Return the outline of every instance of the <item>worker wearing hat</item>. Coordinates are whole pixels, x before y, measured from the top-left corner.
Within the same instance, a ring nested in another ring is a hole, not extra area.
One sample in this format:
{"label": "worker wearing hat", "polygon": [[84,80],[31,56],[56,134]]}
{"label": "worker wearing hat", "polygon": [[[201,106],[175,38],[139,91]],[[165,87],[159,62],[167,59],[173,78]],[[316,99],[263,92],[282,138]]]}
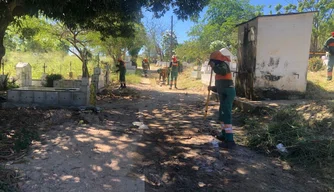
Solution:
{"label": "worker wearing hat", "polygon": [[150,67],[149,62],[147,58],[144,58],[142,62],[142,66],[145,77],[147,77],[148,71],[149,69],[150,71]]}
{"label": "worker wearing hat", "polygon": [[225,148],[234,148],[235,144],[233,136],[232,119],[232,107],[234,99],[236,95],[235,89],[230,68],[227,62],[230,62],[230,59],[222,54],[220,51],[216,51],[212,53],[211,52],[209,64],[212,68],[215,73],[215,86],[209,86],[208,90],[212,90],[218,93],[220,101],[219,114],[219,120],[221,124],[221,134],[216,137],[220,140],[224,142],[219,145]]}
{"label": "worker wearing hat", "polygon": [[170,79],[167,81],[170,81],[169,86],[170,84],[170,88],[168,89],[172,89],[173,83],[176,90],[177,88],[177,79],[179,68],[179,64],[177,58],[177,57],[173,51],[172,60],[170,63]]}
{"label": "worker wearing hat", "polygon": [[118,64],[115,66],[119,69],[116,70],[116,72],[119,72],[119,81],[121,85],[120,88],[126,88],[126,81],[125,83],[126,79],[125,81],[126,69],[125,63],[120,57],[118,60]]}
{"label": "worker wearing hat", "polygon": [[327,79],[328,81],[332,80],[332,76],[334,61],[334,32],[332,32],[331,35],[332,36],[328,39],[327,40],[324,45],[324,50],[328,52],[329,54],[327,75]]}

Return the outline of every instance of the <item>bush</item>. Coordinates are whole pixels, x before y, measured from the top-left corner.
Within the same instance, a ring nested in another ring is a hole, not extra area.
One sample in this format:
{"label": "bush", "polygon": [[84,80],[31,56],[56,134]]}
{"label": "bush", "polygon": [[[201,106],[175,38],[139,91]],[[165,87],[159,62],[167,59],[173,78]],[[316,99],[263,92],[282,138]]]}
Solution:
{"label": "bush", "polygon": [[46,84],[43,86],[48,87],[53,87],[53,83],[55,80],[59,80],[63,79],[62,75],[60,74],[50,74],[52,75],[47,75],[46,78]]}
{"label": "bush", "polygon": [[322,69],[323,67],[323,60],[319,58],[315,57],[314,58],[310,58],[309,60],[309,64],[308,67],[310,71],[316,72]]}
{"label": "bush", "polygon": [[10,80],[9,78],[9,74],[7,74],[2,77],[4,78],[0,78],[0,90],[6,90],[14,88],[18,88],[19,87],[16,83],[16,80],[14,79]]}

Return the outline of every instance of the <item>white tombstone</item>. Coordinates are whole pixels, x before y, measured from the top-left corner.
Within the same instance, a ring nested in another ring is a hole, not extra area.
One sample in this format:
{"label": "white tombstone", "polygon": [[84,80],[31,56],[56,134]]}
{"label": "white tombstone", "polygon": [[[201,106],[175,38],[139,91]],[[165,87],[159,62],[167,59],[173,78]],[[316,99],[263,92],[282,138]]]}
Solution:
{"label": "white tombstone", "polygon": [[19,62],[16,66],[16,74],[17,82],[20,87],[24,87],[31,86],[32,84],[32,76],[31,65],[28,63]]}
{"label": "white tombstone", "polygon": [[131,61],[127,61],[126,60],[125,65],[127,72],[125,73],[130,74],[135,74],[136,70],[136,67],[134,66],[132,66],[132,62]]}

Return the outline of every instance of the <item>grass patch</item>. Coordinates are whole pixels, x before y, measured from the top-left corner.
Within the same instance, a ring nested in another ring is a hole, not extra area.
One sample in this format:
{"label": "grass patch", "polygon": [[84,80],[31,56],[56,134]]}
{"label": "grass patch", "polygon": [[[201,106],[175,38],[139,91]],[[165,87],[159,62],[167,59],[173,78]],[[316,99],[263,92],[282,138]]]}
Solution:
{"label": "grass patch", "polygon": [[244,120],[245,125],[244,127],[247,133],[246,141],[245,143],[250,147],[269,154],[278,155],[279,153],[275,146],[281,142],[287,149],[288,153],[281,156],[284,159],[294,164],[305,167],[309,171],[320,174],[323,178],[331,180],[334,176],[334,151],[333,126],[334,122],[333,111],[334,107],[333,102],[319,102],[306,105],[291,106],[283,108],[274,113],[272,112],[267,115],[271,118],[263,122],[263,116],[259,115],[255,115]]}
{"label": "grass patch", "polygon": [[195,78],[191,77],[192,71],[193,71],[192,67],[187,67],[189,68],[184,68],[184,71],[178,75],[178,80],[177,85],[179,88],[192,90],[196,91],[198,90],[202,90],[206,87],[202,84],[201,80],[196,80]]}
{"label": "grass patch", "polygon": [[[142,76],[141,78],[142,71],[141,69],[137,69],[135,73],[134,74],[130,74],[127,72],[125,77],[126,79],[126,83],[129,84],[139,84],[141,81]],[[119,83],[119,73],[111,73],[110,78],[112,83]]]}
{"label": "grass patch", "polygon": [[[32,68],[32,79],[41,79],[44,69],[43,67],[45,62],[46,68],[45,70],[47,74],[61,74],[65,79],[69,79],[70,65],[71,63],[71,70],[73,73],[73,78],[77,80],[77,77],[82,75],[82,62],[75,56],[65,55],[60,52],[41,53],[19,52],[6,52],[5,56],[7,60],[5,63],[4,71],[14,77],[16,75],[16,71],[15,67],[18,62],[26,62],[30,64]],[[89,59],[88,64],[89,75],[93,73],[93,69],[97,66],[97,62]],[[105,58],[101,58],[101,60],[108,60]]]}
{"label": "grass patch", "polygon": [[306,94],[306,98],[309,99],[334,99],[334,90],[333,81],[327,81],[327,70],[320,70],[322,71],[314,72],[308,72],[308,76],[307,77],[308,81]]}

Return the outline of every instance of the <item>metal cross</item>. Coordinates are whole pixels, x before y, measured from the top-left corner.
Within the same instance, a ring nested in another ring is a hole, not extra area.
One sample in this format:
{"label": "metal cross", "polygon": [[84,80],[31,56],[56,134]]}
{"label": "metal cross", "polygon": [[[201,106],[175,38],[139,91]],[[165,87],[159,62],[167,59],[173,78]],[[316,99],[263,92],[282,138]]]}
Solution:
{"label": "metal cross", "polygon": [[46,69],[47,67],[45,63],[44,64],[43,69],[45,75]]}

